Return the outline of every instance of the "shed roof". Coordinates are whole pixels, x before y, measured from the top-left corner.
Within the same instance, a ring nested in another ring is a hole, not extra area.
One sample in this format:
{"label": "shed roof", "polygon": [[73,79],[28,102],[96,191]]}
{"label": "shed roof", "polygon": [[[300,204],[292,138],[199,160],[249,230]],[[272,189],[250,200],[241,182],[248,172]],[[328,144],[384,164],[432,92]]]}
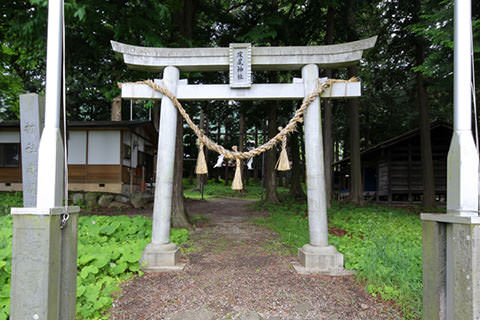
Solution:
{"label": "shed roof", "polygon": [[[404,133],[395,137],[385,140],[381,142],[376,145],[361,151],[361,156],[377,151],[381,149],[386,148],[391,146],[409,139],[415,136],[420,134],[420,128],[415,129],[411,130]],[[438,128],[444,128],[452,130],[452,126],[446,122],[441,120],[438,120],[431,122],[430,131]],[[332,164],[334,165],[344,163],[350,161],[350,157],[347,157]]]}

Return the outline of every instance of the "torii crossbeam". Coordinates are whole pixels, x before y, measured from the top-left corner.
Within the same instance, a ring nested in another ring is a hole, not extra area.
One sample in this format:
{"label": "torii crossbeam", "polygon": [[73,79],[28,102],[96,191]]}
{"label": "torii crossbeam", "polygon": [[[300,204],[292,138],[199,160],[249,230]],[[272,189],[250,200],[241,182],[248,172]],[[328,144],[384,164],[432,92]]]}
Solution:
{"label": "torii crossbeam", "polygon": [[[163,79],[154,81],[162,85],[180,100],[267,100],[304,99],[315,91],[320,81],[327,81],[319,78],[319,67],[329,69],[348,66],[358,62],[361,58],[364,50],[372,48],[376,41],[376,36],[368,39],[336,45],[295,47],[253,47],[249,44],[230,44],[230,48],[149,48],[128,45],[112,41],[113,50],[122,56],[126,64],[133,69],[157,72],[163,70]],[[184,267],[177,265],[179,249],[169,241],[177,110],[168,98],[144,84],[127,84],[122,84],[122,98],[135,99],[162,99],[159,132],[157,170],[153,220],[152,241],[145,250],[142,257],[144,270],[152,271],[178,270]],[[343,255],[338,252],[335,247],[328,245],[328,234],[320,103],[318,98],[309,105],[304,117],[308,207],[309,218],[310,243],[299,249],[300,266],[295,266],[298,272],[315,272],[329,274],[346,274],[343,265]],[[186,80],[179,80],[179,70],[184,71],[230,71],[230,83],[222,85],[189,85]],[[302,78],[294,78],[292,83],[251,84],[251,70],[297,70],[301,69]],[[361,88],[360,82],[335,83],[322,94],[322,98],[347,98],[360,96]]]}

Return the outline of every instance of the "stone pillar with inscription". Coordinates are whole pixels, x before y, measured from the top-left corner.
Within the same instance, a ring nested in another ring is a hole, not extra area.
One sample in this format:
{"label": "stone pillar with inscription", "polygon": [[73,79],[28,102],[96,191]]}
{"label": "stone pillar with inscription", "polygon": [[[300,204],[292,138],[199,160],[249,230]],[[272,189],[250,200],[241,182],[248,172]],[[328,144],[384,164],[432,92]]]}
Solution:
{"label": "stone pillar with inscription", "polygon": [[[24,154],[33,154],[38,151],[38,161],[36,199],[36,207],[12,208],[13,225],[10,303],[10,319],[21,319],[75,320],[76,316],[76,291],[78,207],[64,207],[64,183],[63,176],[64,162],[63,141],[60,131],[60,112],[62,103],[63,45],[63,1],[48,1],[48,18],[46,92],[45,99],[45,124],[37,150],[32,134],[39,131],[40,123],[36,124],[27,116],[23,116],[22,141]],[[22,97],[22,104],[28,104],[28,98],[36,99],[34,95]],[[35,168],[27,164],[24,169],[33,173]],[[32,187],[25,180],[23,186]]]}
{"label": "stone pillar with inscription", "polygon": [[20,123],[21,141],[22,175],[23,197],[24,207],[36,207],[37,178],[38,158],[38,148],[41,135],[43,129],[45,100],[43,96],[31,93],[25,94],[19,96],[20,104]]}

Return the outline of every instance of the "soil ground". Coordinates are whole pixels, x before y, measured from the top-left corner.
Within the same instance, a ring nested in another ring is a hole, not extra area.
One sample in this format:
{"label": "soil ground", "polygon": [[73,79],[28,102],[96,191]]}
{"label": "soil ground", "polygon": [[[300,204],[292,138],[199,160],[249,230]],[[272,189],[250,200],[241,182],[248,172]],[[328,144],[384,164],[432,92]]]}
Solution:
{"label": "soil ground", "polygon": [[290,250],[281,244],[276,233],[252,223],[254,218],[264,215],[249,208],[253,201],[221,198],[207,201],[188,200],[186,204],[191,216],[199,215],[204,218],[202,227],[196,229],[191,238],[183,247],[185,270],[181,272],[163,273],[147,273],[124,284],[121,296],[115,301],[111,313],[112,319],[133,319],[137,320],[170,319],[220,319],[333,319],[402,319],[401,314],[389,304],[377,301],[366,292],[353,276],[334,277],[318,275],[298,275],[290,264],[297,259]]}

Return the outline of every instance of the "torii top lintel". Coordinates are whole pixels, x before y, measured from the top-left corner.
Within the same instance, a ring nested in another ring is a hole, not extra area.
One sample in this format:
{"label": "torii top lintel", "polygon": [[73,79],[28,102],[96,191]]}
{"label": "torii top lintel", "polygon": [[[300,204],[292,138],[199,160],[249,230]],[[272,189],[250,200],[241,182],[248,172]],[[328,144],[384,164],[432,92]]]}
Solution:
{"label": "torii top lintel", "polygon": [[[261,47],[252,47],[252,70],[297,70],[308,64],[315,64],[322,68],[337,68],[347,66],[355,63],[361,59],[364,50],[372,48],[375,44],[377,36],[366,39],[340,44],[320,46]],[[229,48],[163,48],[135,46],[111,41],[112,47],[115,52],[122,55],[125,63],[132,69],[151,71],[161,71],[167,66],[175,66],[184,71],[227,71],[229,67]]]}

